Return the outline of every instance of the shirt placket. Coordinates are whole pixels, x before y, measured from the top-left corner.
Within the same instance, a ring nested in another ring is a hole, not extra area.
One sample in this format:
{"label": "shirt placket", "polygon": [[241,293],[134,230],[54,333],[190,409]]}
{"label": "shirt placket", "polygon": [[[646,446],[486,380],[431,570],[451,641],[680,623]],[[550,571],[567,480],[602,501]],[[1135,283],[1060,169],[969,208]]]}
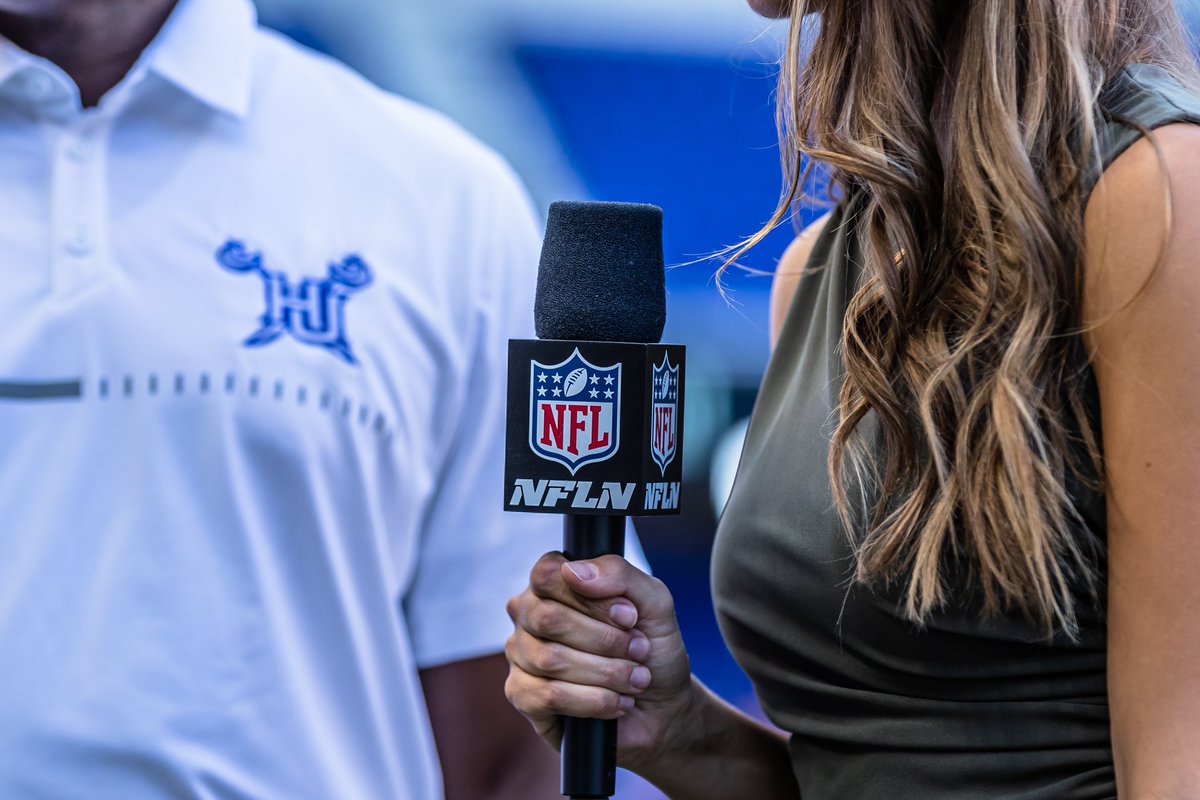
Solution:
{"label": "shirt placket", "polygon": [[108,115],[98,109],[81,110],[77,108],[42,118],[47,130],[52,162],[51,210],[53,290],[59,297],[73,294],[103,278],[108,234],[106,208],[106,144],[109,127]]}

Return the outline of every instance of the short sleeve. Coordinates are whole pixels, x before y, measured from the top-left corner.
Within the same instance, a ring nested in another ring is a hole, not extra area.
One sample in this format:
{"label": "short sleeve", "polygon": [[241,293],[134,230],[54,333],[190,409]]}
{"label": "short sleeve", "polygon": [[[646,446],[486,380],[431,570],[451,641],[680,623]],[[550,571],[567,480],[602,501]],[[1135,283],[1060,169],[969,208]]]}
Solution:
{"label": "short sleeve", "polygon": [[[507,599],[525,589],[533,563],[545,552],[562,549],[562,516],[504,512],[502,493],[504,464],[508,339],[534,337],[533,304],[541,236],[539,224],[525,193],[505,166],[490,178],[483,207],[475,208],[479,221],[461,235],[474,237],[469,246],[477,263],[464,271],[469,275],[462,289],[474,298],[474,328],[462,391],[471,402],[459,404],[459,417],[422,530],[415,578],[403,602],[418,666],[424,668],[501,652],[513,628],[505,609]],[[627,547],[632,560],[645,567],[631,524]]]}
{"label": "short sleeve", "polygon": [[541,554],[560,547],[559,520],[547,515],[505,513],[502,509],[502,494],[506,401],[507,342],[511,338],[527,338],[533,334],[533,295],[540,244],[536,220],[523,191],[506,171],[477,175],[476,182],[488,182],[475,190],[486,199],[467,204],[461,236],[472,238],[464,250],[476,264],[464,264],[461,291],[472,306],[465,374],[460,377],[454,431],[439,471],[437,485],[422,524],[416,574],[404,603],[417,663],[421,668],[475,657],[500,650],[511,628],[505,609],[506,600],[526,584],[530,568]]}

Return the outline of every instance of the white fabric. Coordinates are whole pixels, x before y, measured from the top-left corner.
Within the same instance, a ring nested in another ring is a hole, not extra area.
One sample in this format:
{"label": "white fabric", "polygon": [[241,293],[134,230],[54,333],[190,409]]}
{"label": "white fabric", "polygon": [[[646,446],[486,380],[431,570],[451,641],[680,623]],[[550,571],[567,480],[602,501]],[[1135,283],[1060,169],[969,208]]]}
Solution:
{"label": "white fabric", "polygon": [[[417,669],[500,651],[510,629],[503,601],[522,588],[536,556],[560,544],[560,518],[500,512],[506,339],[530,334],[539,230],[519,183],[501,161],[442,117],[374,89],[346,69],[258,28],[247,0],[184,0],[133,71],[95,109],[81,110],[75,86],[59,68],[0,41],[0,736],[0,797],[22,800],[436,798],[441,785]],[[280,282],[294,308],[267,313],[271,281]],[[332,284],[330,263],[347,261]]]}

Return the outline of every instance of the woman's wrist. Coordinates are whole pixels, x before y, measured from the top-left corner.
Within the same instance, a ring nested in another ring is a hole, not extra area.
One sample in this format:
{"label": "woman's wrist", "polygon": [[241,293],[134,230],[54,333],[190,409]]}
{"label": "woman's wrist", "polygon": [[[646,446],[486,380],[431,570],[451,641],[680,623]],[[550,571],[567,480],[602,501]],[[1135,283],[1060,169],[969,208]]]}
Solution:
{"label": "woman's wrist", "polygon": [[656,774],[672,772],[679,761],[693,755],[702,744],[708,713],[705,707],[713,698],[708,690],[692,675],[686,689],[679,693],[664,713],[667,722],[655,740],[636,750],[622,754],[621,766],[632,771],[653,782]]}
{"label": "woman's wrist", "polygon": [[679,706],[671,716],[658,743],[644,753],[632,754],[622,765],[646,779],[674,798],[726,798],[743,789],[760,798],[799,798],[784,734],[762,724],[722,700],[692,675],[688,690],[681,694]]}
{"label": "woman's wrist", "polygon": [[[735,738],[740,713],[720,700],[693,675],[686,691],[680,694],[678,707],[670,710],[666,724],[658,741],[641,753],[630,754],[628,768],[663,789],[683,789],[679,784],[682,776],[696,775],[696,762],[698,758],[723,752],[725,743]],[[687,792],[679,791],[679,796],[688,796]]]}

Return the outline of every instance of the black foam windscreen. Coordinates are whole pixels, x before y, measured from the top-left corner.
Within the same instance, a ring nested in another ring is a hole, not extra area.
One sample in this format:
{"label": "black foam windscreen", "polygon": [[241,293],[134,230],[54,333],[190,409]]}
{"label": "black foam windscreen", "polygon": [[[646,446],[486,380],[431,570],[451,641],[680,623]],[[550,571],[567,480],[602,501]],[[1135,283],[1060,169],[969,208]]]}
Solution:
{"label": "black foam windscreen", "polygon": [[538,338],[645,343],[660,342],[665,322],[665,282],[662,237],[662,209],[653,205],[605,202],[554,202],[550,208],[539,267],[535,305],[535,325]]}

